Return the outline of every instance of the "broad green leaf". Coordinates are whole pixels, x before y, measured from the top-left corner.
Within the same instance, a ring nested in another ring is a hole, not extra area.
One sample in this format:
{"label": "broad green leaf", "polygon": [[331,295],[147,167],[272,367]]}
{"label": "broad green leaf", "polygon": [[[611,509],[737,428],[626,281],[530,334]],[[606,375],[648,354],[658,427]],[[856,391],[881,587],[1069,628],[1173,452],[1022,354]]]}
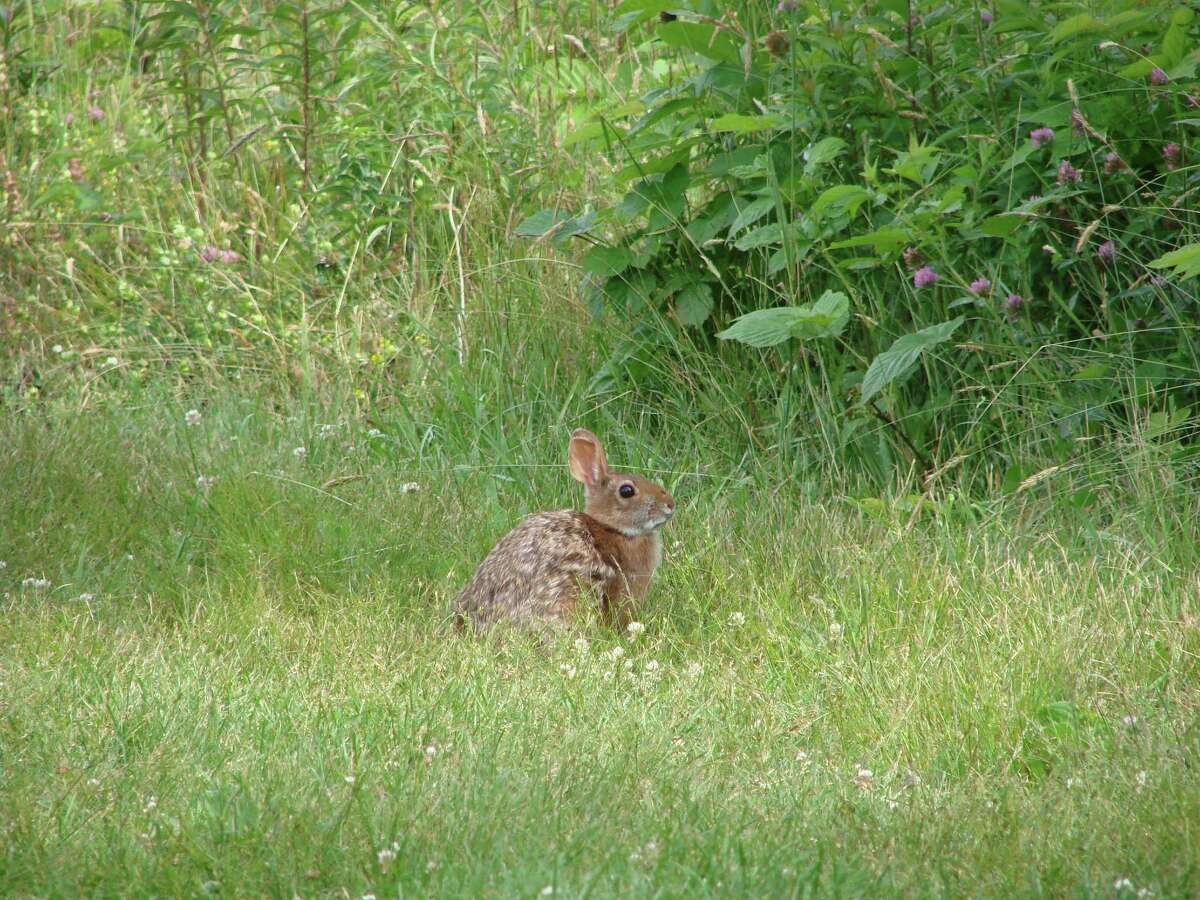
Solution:
{"label": "broad green leaf", "polygon": [[881,253],[893,252],[909,242],[909,234],[906,228],[888,226],[869,233],[836,242],[830,245],[830,249],[838,249],[871,246]]}
{"label": "broad green leaf", "polygon": [[844,212],[849,215],[853,215],[860,205],[868,199],[870,195],[864,188],[853,185],[837,185],[826,190],[819,196],[810,209],[810,215],[815,221],[827,214],[836,215]]}
{"label": "broad green leaf", "polygon": [[676,20],[659,26],[656,33],[659,38],[668,45],[691,51],[712,60],[740,64],[740,43],[726,30],[718,30],[711,25]]}
{"label": "broad green leaf", "polygon": [[604,133],[606,127],[606,123],[599,121],[594,121],[584,125],[568,134],[563,140],[562,144],[563,148],[567,148],[579,143],[586,142],[601,137]]}
{"label": "broad green leaf", "polygon": [[1008,214],[1000,214],[984,220],[979,227],[979,231],[986,235],[996,237],[1005,237],[1013,233],[1020,225],[1022,221],[1021,217]]}
{"label": "broad green leaf", "polygon": [[1051,42],[1057,43],[1080,34],[1095,32],[1101,29],[1102,24],[1089,14],[1085,13],[1073,16],[1059,23],[1051,33]]}
{"label": "broad green leaf", "polygon": [[779,223],[772,223],[752,230],[740,237],[734,244],[737,249],[744,251],[781,243],[783,239],[783,229]]}
{"label": "broad green leaf", "polygon": [[766,197],[756,199],[742,208],[730,229],[731,234],[735,234],[748,226],[753,224],[775,208],[775,202],[773,198]]}
{"label": "broad green leaf", "polygon": [[915,366],[921,354],[928,349],[948,340],[965,319],[961,316],[949,321],[934,325],[897,339],[888,350],[877,355],[868,368],[861,386],[861,402],[867,403],[886,386],[907,376]]}
{"label": "broad green leaf", "polygon": [[743,115],[732,113],[728,113],[713,120],[708,127],[709,132],[729,132],[740,134],[769,129],[779,124],[781,120],[779,116],[769,115]]}
{"label": "broad green leaf", "polygon": [[572,218],[569,213],[548,209],[543,209],[529,216],[516,226],[514,233],[519,236],[528,237],[540,237]]}
{"label": "broad green leaf", "polygon": [[690,327],[697,327],[703,324],[710,316],[714,306],[711,285],[701,282],[684,287],[675,297],[675,312],[681,324]]}
{"label": "broad green leaf", "polygon": [[1175,274],[1183,280],[1200,275],[1200,243],[1193,243],[1166,254],[1146,264],[1151,268],[1158,269],[1173,269]]}
{"label": "broad green leaf", "polygon": [[717,334],[720,339],[734,340],[747,345],[761,348],[780,344],[791,338],[806,339],[835,336],[843,331],[849,319],[849,302],[845,295],[839,292],[828,291],[812,304],[793,307],[780,307],[752,312],[739,317],[729,328]]}
{"label": "broad green leaf", "polygon": [[615,20],[611,30],[615,32],[623,31],[632,25],[650,18],[679,5],[679,0],[627,0],[618,5],[611,13]]}
{"label": "broad green leaf", "polygon": [[583,268],[595,276],[607,278],[617,275],[629,268],[633,261],[632,253],[624,247],[612,247],[599,245],[592,248],[583,258]]}
{"label": "broad green leaf", "polygon": [[805,173],[809,175],[813,174],[818,166],[834,159],[844,150],[847,144],[843,139],[836,137],[828,137],[819,141],[803,153],[805,164]]}

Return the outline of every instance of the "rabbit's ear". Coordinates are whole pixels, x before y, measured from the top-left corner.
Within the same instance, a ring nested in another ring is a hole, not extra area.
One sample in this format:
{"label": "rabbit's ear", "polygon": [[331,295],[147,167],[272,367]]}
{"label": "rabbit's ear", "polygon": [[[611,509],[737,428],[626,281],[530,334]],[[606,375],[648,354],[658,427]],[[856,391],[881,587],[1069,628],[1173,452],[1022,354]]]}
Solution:
{"label": "rabbit's ear", "polygon": [[593,487],[602,483],[607,476],[607,468],[604,451],[598,439],[590,432],[585,429],[576,429],[571,436],[568,456],[571,473],[576,480]]}

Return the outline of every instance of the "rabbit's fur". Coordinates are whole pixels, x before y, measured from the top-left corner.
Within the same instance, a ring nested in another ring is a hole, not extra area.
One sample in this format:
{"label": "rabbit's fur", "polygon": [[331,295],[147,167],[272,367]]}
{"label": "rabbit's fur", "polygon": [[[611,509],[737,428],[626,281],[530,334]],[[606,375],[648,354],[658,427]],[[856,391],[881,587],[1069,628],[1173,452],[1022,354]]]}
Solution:
{"label": "rabbit's fur", "polygon": [[495,545],[453,603],[456,625],[461,628],[468,622],[480,628],[501,620],[535,623],[567,620],[586,593],[599,593],[603,614],[621,628],[633,618],[663,554],[659,528],[673,516],[674,500],[665,489],[639,476],[608,470],[601,442],[586,429],[576,429],[570,439],[568,458],[573,477],[584,484],[586,499],[584,511],[564,510],[537,513],[524,519]]}

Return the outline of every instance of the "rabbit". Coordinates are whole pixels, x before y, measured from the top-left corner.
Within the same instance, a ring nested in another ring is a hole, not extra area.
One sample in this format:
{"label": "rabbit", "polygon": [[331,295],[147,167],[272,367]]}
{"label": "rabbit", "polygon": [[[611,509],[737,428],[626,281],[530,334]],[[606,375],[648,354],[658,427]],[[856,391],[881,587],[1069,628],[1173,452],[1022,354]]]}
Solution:
{"label": "rabbit", "polygon": [[453,603],[456,630],[462,631],[469,621],[477,630],[503,620],[536,625],[566,624],[587,591],[599,593],[603,617],[622,630],[633,618],[663,554],[660,528],[672,518],[676,502],[665,489],[637,475],[614,472],[607,467],[604,450],[596,435],[582,428],[572,432],[567,453],[571,475],[584,484],[586,501],[583,512],[571,509],[536,513],[524,519],[495,545]]}

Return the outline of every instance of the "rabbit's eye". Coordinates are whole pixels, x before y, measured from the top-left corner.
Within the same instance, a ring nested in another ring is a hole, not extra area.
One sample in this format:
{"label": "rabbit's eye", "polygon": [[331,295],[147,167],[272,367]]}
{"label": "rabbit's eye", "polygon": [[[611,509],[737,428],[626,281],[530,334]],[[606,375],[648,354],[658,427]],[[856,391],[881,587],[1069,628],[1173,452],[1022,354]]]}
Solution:
{"label": "rabbit's eye", "polygon": [[636,491],[633,485],[628,483],[620,485],[618,492],[621,498],[628,499],[635,495]]}

